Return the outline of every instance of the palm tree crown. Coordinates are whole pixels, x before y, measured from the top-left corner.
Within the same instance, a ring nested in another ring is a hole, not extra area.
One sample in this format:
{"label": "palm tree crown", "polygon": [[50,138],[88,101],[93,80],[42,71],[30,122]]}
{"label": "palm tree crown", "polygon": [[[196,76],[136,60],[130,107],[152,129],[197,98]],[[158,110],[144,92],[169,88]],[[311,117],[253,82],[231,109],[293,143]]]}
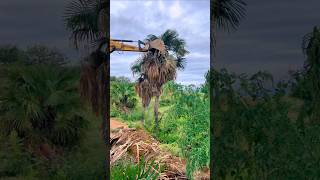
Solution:
{"label": "palm tree crown", "polygon": [[105,36],[103,31],[104,27],[103,28],[104,23],[102,22],[103,18],[103,14],[106,10],[106,3],[102,0],[74,0],[67,6],[64,18],[65,19],[65,23],[67,30],[71,31],[71,36],[70,38],[73,42],[77,49],[80,43],[89,43],[95,46],[97,45],[100,47],[106,44],[106,40],[104,36]]}

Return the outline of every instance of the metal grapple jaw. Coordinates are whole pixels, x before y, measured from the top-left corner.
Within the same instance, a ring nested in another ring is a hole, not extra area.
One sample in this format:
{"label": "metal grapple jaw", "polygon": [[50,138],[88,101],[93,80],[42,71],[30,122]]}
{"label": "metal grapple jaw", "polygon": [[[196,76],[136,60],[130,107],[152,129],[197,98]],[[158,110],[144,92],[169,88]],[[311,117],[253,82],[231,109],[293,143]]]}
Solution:
{"label": "metal grapple jaw", "polygon": [[145,46],[145,48],[149,50],[149,51],[153,51],[158,50],[156,51],[160,52],[161,55],[166,55],[167,51],[164,43],[161,39],[155,39],[155,40],[144,42]]}

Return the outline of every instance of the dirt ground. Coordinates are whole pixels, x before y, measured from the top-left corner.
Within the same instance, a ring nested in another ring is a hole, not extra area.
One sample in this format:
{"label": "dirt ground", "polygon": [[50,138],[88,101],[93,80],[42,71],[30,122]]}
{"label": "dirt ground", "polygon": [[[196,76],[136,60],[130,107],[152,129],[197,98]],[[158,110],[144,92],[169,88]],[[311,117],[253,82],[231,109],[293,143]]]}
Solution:
{"label": "dirt ground", "polygon": [[126,124],[122,122],[118,119],[114,118],[111,118],[110,121],[110,128],[113,129],[124,128],[128,128],[127,124]]}

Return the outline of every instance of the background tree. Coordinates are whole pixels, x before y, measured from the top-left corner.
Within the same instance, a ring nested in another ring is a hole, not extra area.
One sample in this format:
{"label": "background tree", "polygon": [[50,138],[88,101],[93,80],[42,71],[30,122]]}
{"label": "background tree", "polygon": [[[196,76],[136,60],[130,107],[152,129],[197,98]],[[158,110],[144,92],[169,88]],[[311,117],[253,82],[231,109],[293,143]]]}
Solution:
{"label": "background tree", "polygon": [[304,64],[304,68],[292,73],[293,81],[292,86],[293,84],[292,96],[303,99],[305,102],[303,107],[303,111],[299,120],[301,122],[301,126],[304,118],[310,117],[314,123],[319,121],[320,111],[320,92],[319,94],[320,88],[320,32],[318,27],[314,27],[313,31],[305,35],[302,42],[302,46],[303,52],[306,57]]}
{"label": "background tree", "polygon": [[36,64],[40,64],[59,65],[63,65],[67,63],[67,58],[60,52],[57,49],[53,48],[48,48],[47,46],[41,45],[33,45],[35,46],[28,47],[25,52],[26,56],[26,60],[25,60],[27,64],[31,64],[31,65]]}
{"label": "background tree", "polygon": [[17,47],[17,46],[10,45],[0,46],[0,64],[6,64],[15,62],[20,61],[22,60],[24,56],[24,52]]}
{"label": "background tree", "polygon": [[[135,88],[137,93],[141,97],[144,109],[144,113],[146,108],[149,104],[152,97],[155,97],[154,112],[155,122],[155,126],[158,130],[158,116],[159,98],[161,94],[161,89],[163,85],[167,82],[175,79],[177,69],[183,70],[185,66],[185,60],[184,56],[189,52],[185,49],[186,47],[186,43],[184,39],[180,38],[178,33],[174,30],[169,29],[159,36],[153,35],[152,34],[147,36],[146,41],[150,41],[158,38],[162,39],[168,51],[168,56],[162,56],[156,53],[150,52],[146,53],[139,59],[134,63],[131,69],[133,73],[139,75]],[[144,123],[143,118],[141,123]]]}

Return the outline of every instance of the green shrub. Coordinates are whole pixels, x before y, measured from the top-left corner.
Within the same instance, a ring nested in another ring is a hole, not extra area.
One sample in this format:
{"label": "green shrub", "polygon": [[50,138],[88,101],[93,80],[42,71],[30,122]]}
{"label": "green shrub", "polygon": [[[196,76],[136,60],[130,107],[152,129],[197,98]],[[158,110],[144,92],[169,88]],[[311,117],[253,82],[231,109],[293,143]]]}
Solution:
{"label": "green shrub", "polygon": [[177,143],[182,155],[187,159],[187,173],[189,178],[192,178],[193,172],[202,168],[209,166],[209,99],[202,94],[200,89],[193,86],[176,86],[175,92],[171,98],[172,105],[166,112],[160,122],[160,130],[156,137],[163,143],[173,144]]}

